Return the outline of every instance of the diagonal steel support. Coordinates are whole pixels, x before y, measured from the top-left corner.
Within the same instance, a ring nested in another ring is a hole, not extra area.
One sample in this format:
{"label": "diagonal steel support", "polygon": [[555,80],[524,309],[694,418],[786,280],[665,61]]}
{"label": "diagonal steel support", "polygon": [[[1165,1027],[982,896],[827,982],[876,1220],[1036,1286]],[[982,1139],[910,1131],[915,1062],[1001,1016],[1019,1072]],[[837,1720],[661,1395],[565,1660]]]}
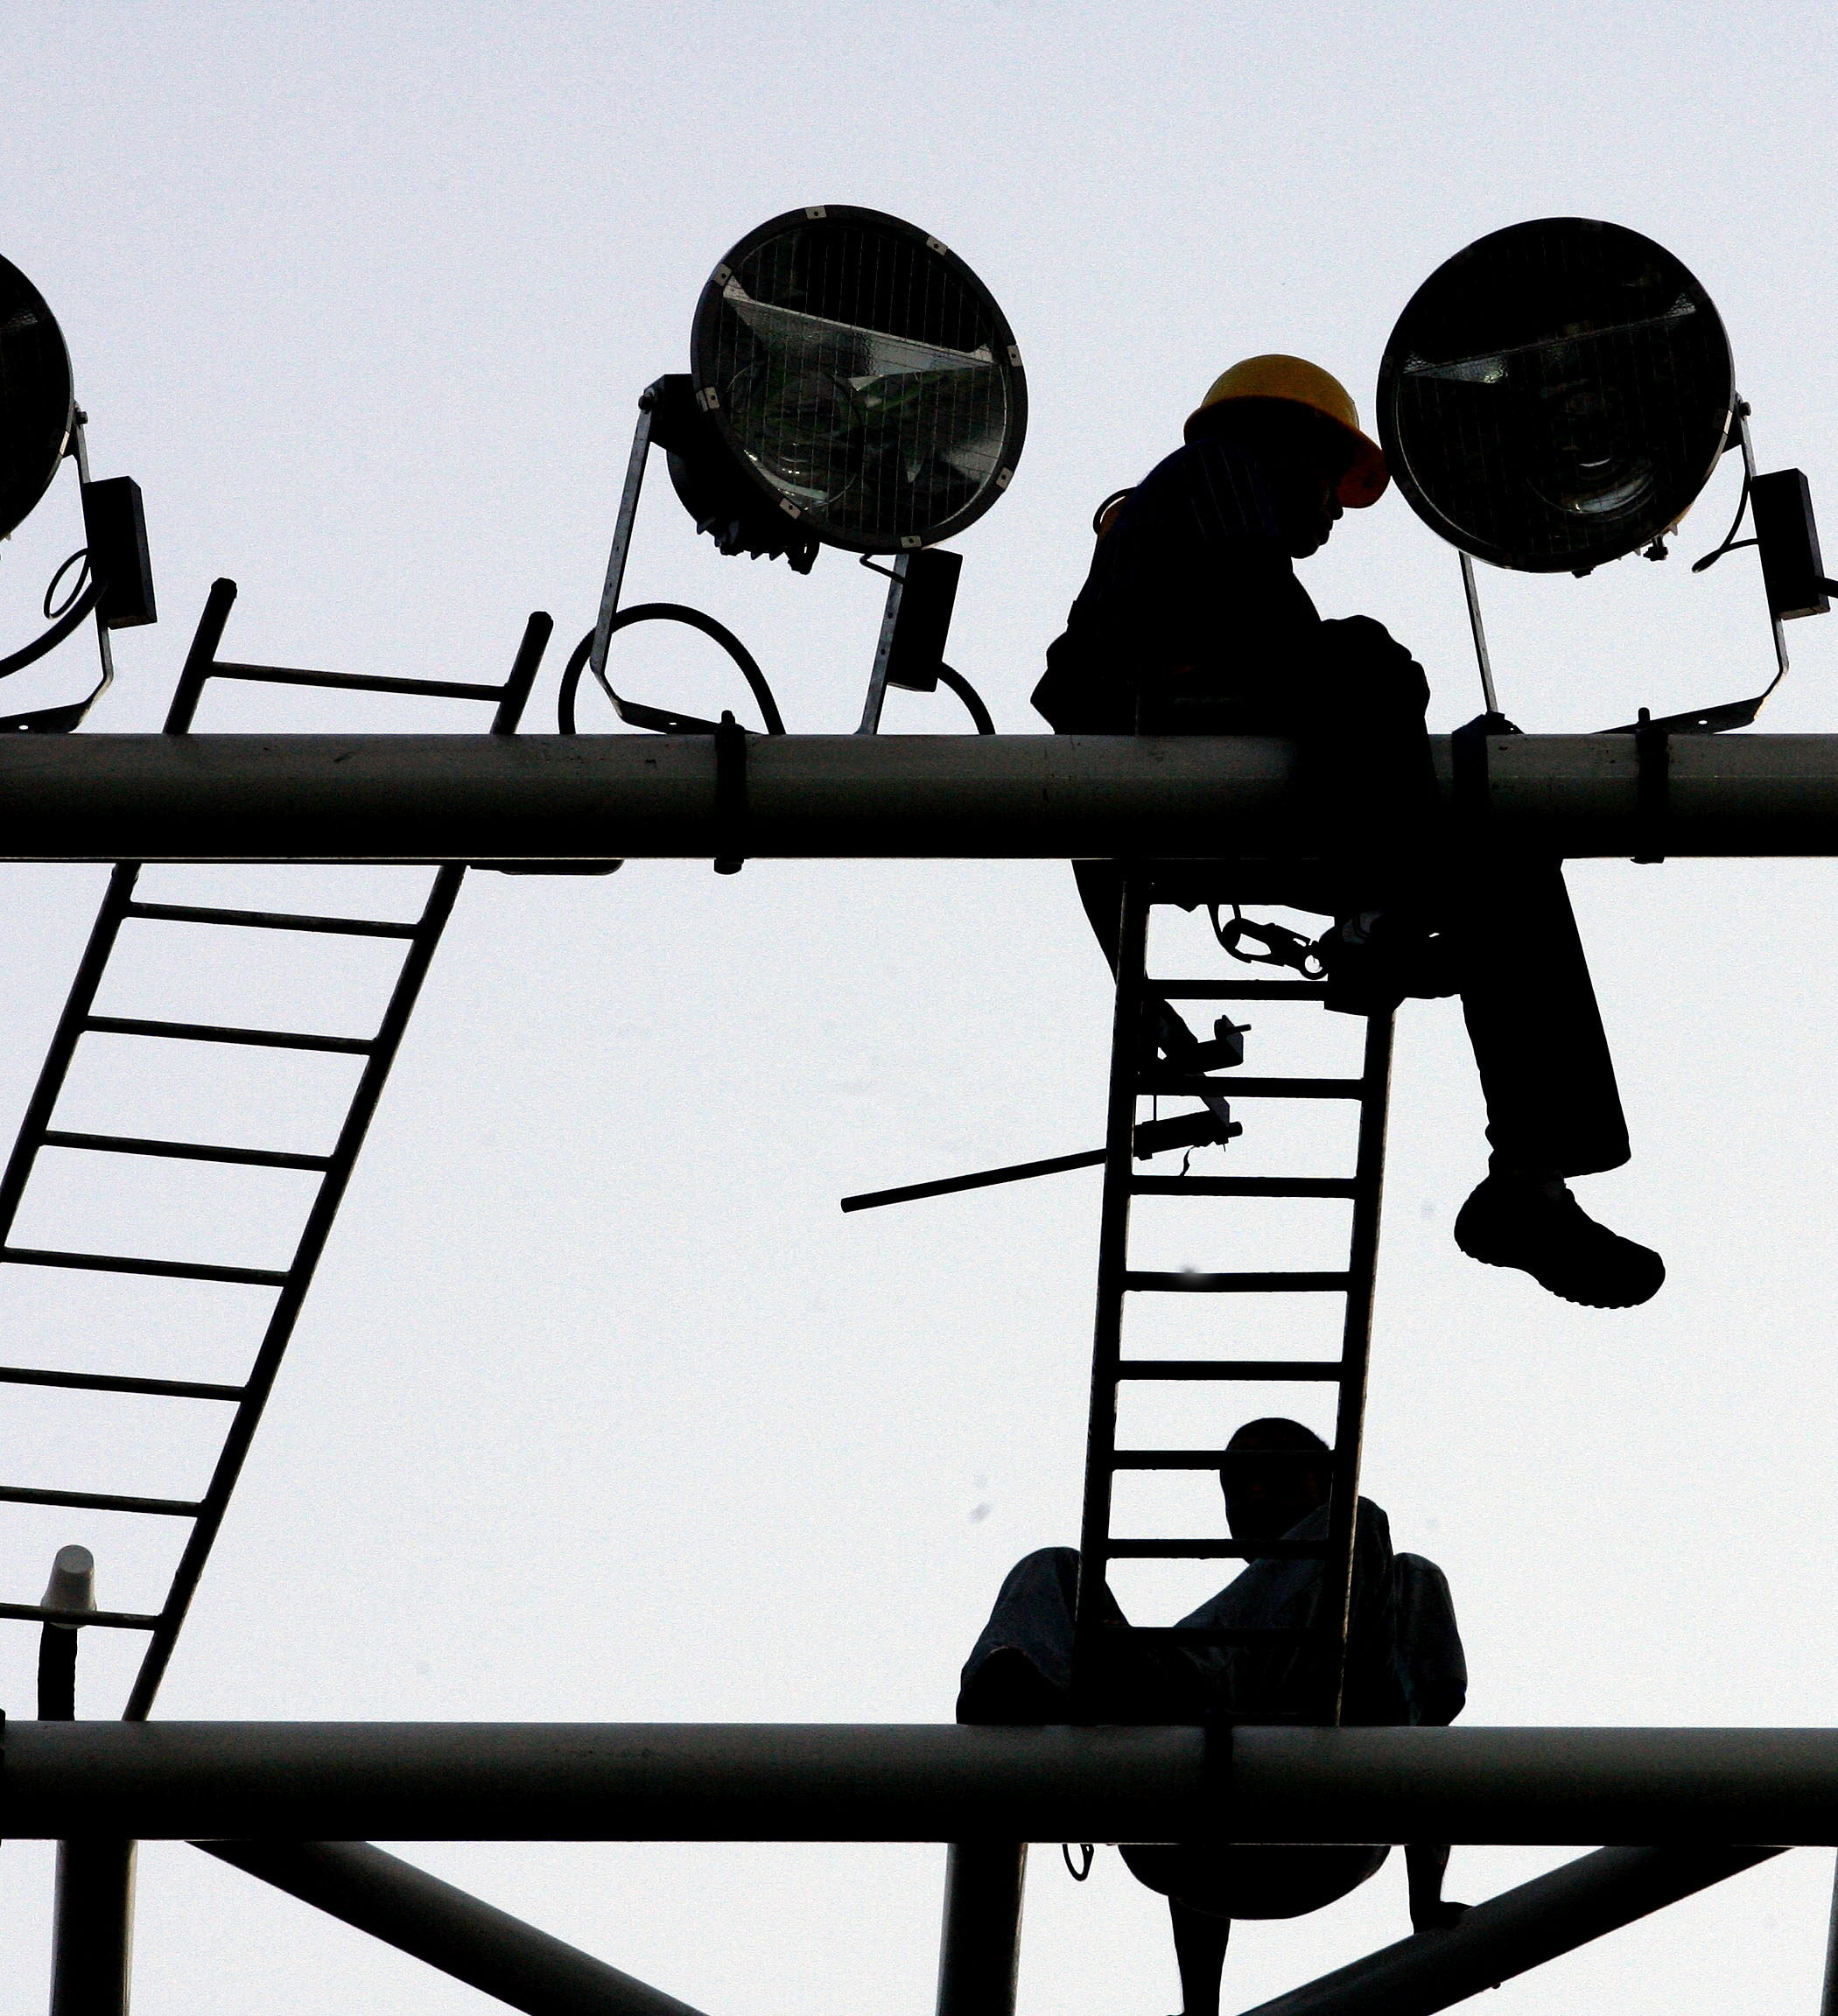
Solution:
{"label": "diagonal steel support", "polygon": [[1776,1846],[1668,1848],[1643,1846],[1602,1849],[1477,1905],[1450,1928],[1414,1936],[1261,2005],[1246,2016],[1429,2016],[1785,1852]]}
{"label": "diagonal steel support", "polygon": [[194,1845],[531,2016],[698,2016],[690,2006],[396,1857],[360,1842],[270,1843],[246,1841],[199,1841]]}
{"label": "diagonal steel support", "polygon": [[949,1848],[935,2016],[1013,2016],[1015,2005],[1027,1845],[1020,1843],[956,1843]]}

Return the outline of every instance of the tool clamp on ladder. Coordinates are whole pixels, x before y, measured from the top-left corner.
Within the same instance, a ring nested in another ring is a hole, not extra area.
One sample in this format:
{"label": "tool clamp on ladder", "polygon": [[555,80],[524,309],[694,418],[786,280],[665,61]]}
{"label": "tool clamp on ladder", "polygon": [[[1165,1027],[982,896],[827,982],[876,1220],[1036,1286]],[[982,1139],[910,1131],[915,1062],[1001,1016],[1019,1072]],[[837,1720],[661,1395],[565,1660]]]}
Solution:
{"label": "tool clamp on ladder", "polygon": [[[1156,897],[1150,869],[1135,866],[1125,877],[1112,1054],[1074,1668],[1074,1697],[1098,1707],[1106,1635],[1118,1632],[1171,1644],[1279,1646],[1287,1642],[1311,1651],[1308,1721],[1338,1722],[1344,1688],[1362,1435],[1378,1243],[1393,1031],[1390,1012],[1368,1016],[1358,1076],[1252,1078],[1210,1074],[1213,1046],[1157,1040],[1170,1003],[1322,1000],[1326,988],[1310,981],[1161,980],[1146,975],[1147,924]],[[1112,1533],[1113,1483],[1119,1473],[1218,1469],[1220,1449],[1117,1447],[1119,1385],[1135,1382],[1318,1382],[1337,1389],[1326,1540],[1239,1542],[1221,1537],[1118,1537]],[[1138,1121],[1145,1096],[1198,1096],[1217,1112],[1220,1098],[1357,1102],[1358,1121],[1354,1170],[1345,1178],[1138,1173],[1146,1133],[1160,1123]],[[1344,1200],[1351,1208],[1345,1266],[1332,1271],[1168,1273],[1131,1266],[1131,1205],[1140,1196]],[[1119,1621],[1103,1593],[1112,1562],[1251,1558],[1318,1558],[1324,1565],[1313,1622],[1298,1628],[1143,1627]],[[1174,1292],[1254,1297],[1336,1293],[1345,1298],[1339,1356],[1299,1362],[1266,1358],[1153,1359],[1125,1356],[1126,1309],[1132,1297]]]}
{"label": "tool clamp on ladder", "polygon": [[[418,917],[398,921],[143,901],[135,895],[142,864],[116,864],[0,1182],[0,1264],[238,1284],[270,1292],[274,1298],[245,1377],[233,1384],[0,1365],[0,1385],[51,1387],[90,1393],[140,1395],[229,1406],[230,1418],[202,1496],[193,1501],[0,1485],[0,1503],[58,1506],[179,1520],[190,1528],[162,1604],[153,1614],[86,1611],[82,1626],[146,1632],[150,1637],[123,1714],[128,1720],[146,1718],[222,1520],[412,1011],[467,871],[462,864],[438,867]],[[364,1060],[328,1153],[318,1155],[65,1130],[55,1125],[56,1108],[83,1037],[94,1032],[148,1040],[345,1054]],[[11,1232],[41,1151],[47,1148],[311,1172],[319,1180],[285,1268],[268,1270],[123,1255],[18,1247]],[[95,1000],[123,926],[131,920],[243,931],[355,936],[400,942],[403,955],[376,1028],[368,1035],[339,1036],[96,1014]],[[216,652],[237,590],[230,581],[214,584],[165,724],[166,733],[187,732],[207,683],[214,679],[491,702],[493,734],[515,733],[552,626],[548,615],[531,615],[508,679],[495,684],[356,676],[221,662]],[[1,1603],[0,1618],[46,1623],[61,1614],[38,1606]]]}

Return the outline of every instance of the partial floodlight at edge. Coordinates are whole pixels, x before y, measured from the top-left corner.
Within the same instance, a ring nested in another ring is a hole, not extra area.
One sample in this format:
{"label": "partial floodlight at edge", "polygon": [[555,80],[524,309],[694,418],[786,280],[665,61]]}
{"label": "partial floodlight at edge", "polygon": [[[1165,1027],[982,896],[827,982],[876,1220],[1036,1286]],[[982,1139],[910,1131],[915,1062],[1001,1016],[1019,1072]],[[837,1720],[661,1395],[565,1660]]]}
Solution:
{"label": "partial floodlight at edge", "polygon": [[0,257],[0,538],[11,534],[32,511],[50,487],[68,444],[74,415],[72,371],[62,334],[43,297],[19,269]]}
{"label": "partial floodlight at edge", "polygon": [[1733,364],[1717,310],[1693,275],[1662,246],[1625,228],[1582,219],[1548,219],[1519,224],[1482,238],[1449,260],[1420,287],[1394,327],[1381,364],[1378,421],[1388,465],[1410,505],[1444,540],[1490,564],[1526,571],[1582,571],[1645,546],[1676,524],[1707,482],[1725,444],[1734,400]]}
{"label": "partial floodlight at edge", "polygon": [[692,363],[697,400],[763,499],[812,538],[859,553],[887,553],[928,546],[962,529],[989,508],[1010,482],[1026,429],[1025,385],[1018,348],[993,298],[960,259],[915,228],[880,213],[852,207],[818,206],[789,213],[755,229],[728,253],[705,286],[693,322]]}

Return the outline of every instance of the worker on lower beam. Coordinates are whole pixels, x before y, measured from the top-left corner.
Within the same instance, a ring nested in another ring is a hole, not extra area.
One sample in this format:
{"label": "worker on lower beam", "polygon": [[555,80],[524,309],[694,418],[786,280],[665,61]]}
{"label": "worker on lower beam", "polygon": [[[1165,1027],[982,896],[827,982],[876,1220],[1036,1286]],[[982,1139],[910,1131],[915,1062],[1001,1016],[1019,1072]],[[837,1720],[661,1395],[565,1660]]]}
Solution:
{"label": "worker on lower beam", "polygon": [[[1385,1513],[1364,1498],[1358,1503],[1343,1723],[1448,1726],[1465,1704],[1467,1670],[1445,1577],[1419,1555],[1393,1553]],[[1186,2016],[1216,2016],[1231,1919],[1296,1917],[1338,1900],[1375,1873],[1390,1852],[1386,1845],[1224,1847],[1160,1844],[1122,1847],[1125,1862],[1141,1882],[1168,1896]],[[1129,1723],[1296,1722],[1320,1718],[1320,1656],[1294,1647],[1192,1646],[1137,1637],[1126,1630],[1104,1634],[1102,1669],[1078,1718]],[[1024,1558],[1006,1578],[990,1619],[963,1670],[957,1719],[974,1724],[1049,1725],[1074,1719],[1073,1642],[1079,1564],[1076,1550],[1049,1547]],[[1320,1438],[1297,1422],[1273,1418],[1247,1424],[1231,1438],[1219,1471],[1229,1529],[1238,1541],[1319,1540],[1327,1534],[1330,1455]],[[1181,1621],[1188,1626],[1290,1628],[1320,1622],[1324,1581],[1322,1562],[1254,1557],[1227,1587]],[[1448,1845],[1411,1844],[1406,1850],[1412,1927],[1419,1932],[1446,1928],[1467,1908],[1442,1898]],[[1123,1614],[1105,1586],[1093,1592],[1104,1619],[1121,1624]]]}
{"label": "worker on lower beam", "polygon": [[[1551,1292],[1586,1306],[1622,1308],[1647,1301],[1665,1278],[1659,1256],[1595,1222],[1578,1206],[1564,1180],[1621,1166],[1631,1153],[1613,1068],[1558,859],[1483,858],[1435,844],[1437,811],[1424,717],[1429,693],[1421,668],[1369,617],[1322,620],[1291,564],[1322,547],[1345,508],[1371,506],[1388,482],[1381,450],[1359,431],[1354,402],[1331,375],[1301,359],[1271,355],[1240,362],[1217,380],[1186,426],[1186,444],[1104,512],[1091,570],[1033,700],[1061,733],[1239,734],[1294,737],[1301,745],[1306,850],[1319,857],[1323,825],[1341,868],[1310,876],[1270,871],[1248,892],[1242,866],[1227,876],[1177,864],[1157,881],[1160,899],[1186,905],[1259,900],[1330,913],[1337,921],[1317,948],[1328,971],[1330,1006],[1390,1009],[1402,996],[1460,994],[1488,1109],[1491,1167],[1456,1219],[1456,1243],[1477,1261],[1525,1270]],[[1121,876],[1114,864],[1077,864],[1084,903],[1114,965]]]}

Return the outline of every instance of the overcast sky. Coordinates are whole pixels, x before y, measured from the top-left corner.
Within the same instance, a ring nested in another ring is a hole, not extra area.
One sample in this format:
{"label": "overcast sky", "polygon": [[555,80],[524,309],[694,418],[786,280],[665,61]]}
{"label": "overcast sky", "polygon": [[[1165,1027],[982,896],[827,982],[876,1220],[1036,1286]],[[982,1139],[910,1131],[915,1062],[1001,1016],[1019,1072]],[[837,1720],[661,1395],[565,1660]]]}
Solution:
{"label": "overcast sky", "polygon": [[[1028,366],[1033,429],[1012,492],[970,534],[952,654],[1012,732],[1086,561],[1091,507],[1167,453],[1198,393],[1238,355],[1291,349],[1342,374],[1367,411],[1385,336],[1418,282],[1474,236],[1526,217],[1580,213],[1649,232],[1694,269],[1725,315],[1764,466],[1799,466],[1835,500],[1834,18],[1820,5],[1137,5],[220,6],[4,7],[0,248],[44,289],[68,334],[97,472],[144,486],[162,621],[120,639],[121,678],[94,731],[157,728],[210,579],[241,584],[227,648],[239,658],[435,677],[500,677],[531,608],[553,612],[564,648],[591,621],[637,393],[687,360],[688,314],[708,269],[753,224],[796,204],[857,202],[906,215],[963,253],[1003,302]],[[840,1194],[1098,1142],[1109,1010],[1105,977],[1059,864],[636,864],[607,881],[469,878],[161,1699],[166,1717],[937,1720],[1002,1571],[1025,1549],[1076,1537],[1098,1194],[1092,1173],[845,1219]],[[1479,1106],[1454,1003],[1410,1004],[1401,1025],[1365,1477],[1398,1538],[1447,1566],[1470,1650],[1474,1723],[1822,1724],[1838,1719],[1830,1248],[1838,873],[1827,864],[1606,864],[1572,871],[1637,1145],[1632,1166],[1582,1186],[1586,1203],[1666,1255],[1668,1285],[1638,1312],[1586,1312],[1455,1253],[1449,1223],[1483,1166]],[[922,2016],[931,2006],[940,1848],[438,1847],[405,1852],[717,2016]],[[1725,467],[1666,566],[1631,560],[1583,582],[1483,574],[1503,704],[1528,729],[1580,729],[1757,690],[1770,667],[1752,556],[1691,577],[1735,502]],[[483,1998],[182,1845],[143,1854],[136,2005],[147,2016],[473,2011]],[[1813,2008],[1832,1857],[1803,1850],[1499,1992],[1499,2013]],[[628,592],[705,606],[749,639],[795,731],[852,727],[873,646],[880,586],[834,552],[810,576],[714,556],[659,484],[642,521]],[[50,1160],[18,1237],[253,1264],[285,1252],[297,1193],[163,1164],[63,1170]],[[9,1270],[0,1284],[11,1362],[230,1377],[253,1320],[236,1295]],[[146,925],[109,983],[116,1011],[363,1032],[383,984],[374,946],[213,947]],[[1035,1855],[1021,1982],[1023,2016],[1165,2016],[1178,1999],[1160,1905],[1105,1854],[1085,1889]],[[98,1045],[74,1084],[66,1124],[312,1148],[337,1111],[337,1073],[122,1060]],[[1305,570],[1323,612],[1375,614],[1422,658],[1442,729],[1478,708],[1455,559],[1392,494]],[[5,1481],[184,1496],[208,1454],[195,1405],[63,1401],[7,1388]],[[23,1108],[102,880],[80,867],[0,869],[0,1132]],[[1339,1908],[1237,1935],[1226,1998],[1240,2009],[1406,1930],[1403,1872],[1392,1867]],[[92,1544],[104,1605],[151,1604],[162,1558],[120,1519],[31,1512],[0,1526],[0,1595],[34,1601],[57,1544]],[[424,877],[162,870],[162,892],[399,915]],[[476,712],[251,691],[213,696],[199,727],[474,728]],[[4,2016],[44,2007],[50,1851],[0,1849]],[[79,538],[63,483],[0,557],[4,648],[34,633],[45,578]],[[635,690],[703,712],[740,698],[702,648],[643,635],[621,661]],[[1804,622],[1770,730],[1837,727],[1838,626]],[[1561,1858],[1558,1852],[1458,1849],[1450,1891],[1473,1900]],[[1168,1235],[1174,1261],[1277,1250],[1224,1214]],[[84,690],[76,647],[15,681],[9,711]],[[4,1627],[0,1706],[32,1713],[32,1629]],[[84,1713],[118,1712],[123,1647],[85,1644]],[[957,731],[947,698],[894,697],[890,730]],[[1245,1157],[1313,1152],[1266,1120]],[[1289,1058],[1273,1012],[1252,1059]],[[554,663],[530,724],[553,730]]]}

